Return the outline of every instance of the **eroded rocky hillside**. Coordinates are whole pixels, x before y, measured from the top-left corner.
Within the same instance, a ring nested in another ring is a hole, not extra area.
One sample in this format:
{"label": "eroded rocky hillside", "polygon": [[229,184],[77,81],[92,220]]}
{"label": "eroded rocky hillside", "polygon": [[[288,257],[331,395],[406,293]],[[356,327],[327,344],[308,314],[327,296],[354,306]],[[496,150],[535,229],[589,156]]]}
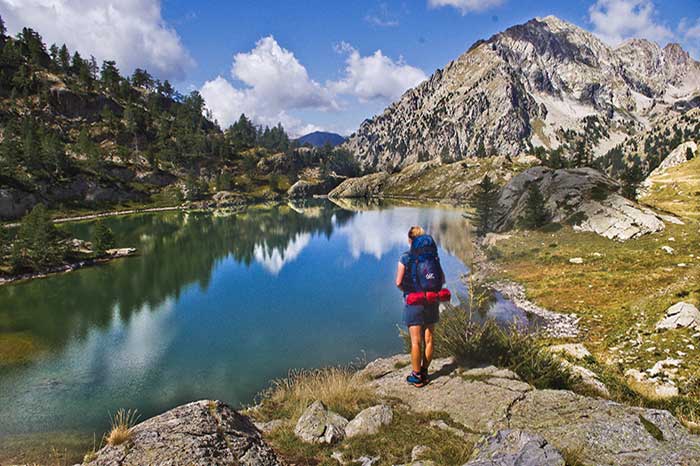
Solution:
{"label": "eroded rocky hillside", "polygon": [[[393,171],[415,162],[436,159],[452,161],[474,156],[499,155],[513,156],[525,152],[545,152],[559,149],[564,158],[578,159],[579,165],[589,164],[629,140],[639,141],[640,136],[653,129],[658,131],[655,151],[655,160],[644,170],[651,171],[674,147],[665,147],[691,139],[700,131],[697,113],[692,113],[677,137],[674,121],[700,105],[700,64],[677,44],[670,44],[663,48],[647,40],[631,40],[616,48],[610,47],[591,33],[550,15],[515,26],[484,41],[477,42],[465,53],[415,88],[408,91],[381,114],[364,122],[345,144],[356,155],[364,169]],[[644,148],[637,144],[620,156],[609,154],[607,165],[611,165],[616,159],[629,158]]]}

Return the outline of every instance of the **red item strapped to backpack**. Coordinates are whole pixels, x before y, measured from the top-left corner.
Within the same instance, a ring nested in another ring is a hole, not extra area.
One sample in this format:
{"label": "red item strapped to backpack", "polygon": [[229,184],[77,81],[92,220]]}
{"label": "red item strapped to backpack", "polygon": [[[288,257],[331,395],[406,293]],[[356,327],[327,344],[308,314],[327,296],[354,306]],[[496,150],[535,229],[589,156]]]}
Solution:
{"label": "red item strapped to backpack", "polygon": [[415,292],[411,293],[406,296],[406,304],[411,305],[422,305],[427,303],[444,302],[450,301],[451,297],[451,293],[447,288],[443,288],[438,292]]}

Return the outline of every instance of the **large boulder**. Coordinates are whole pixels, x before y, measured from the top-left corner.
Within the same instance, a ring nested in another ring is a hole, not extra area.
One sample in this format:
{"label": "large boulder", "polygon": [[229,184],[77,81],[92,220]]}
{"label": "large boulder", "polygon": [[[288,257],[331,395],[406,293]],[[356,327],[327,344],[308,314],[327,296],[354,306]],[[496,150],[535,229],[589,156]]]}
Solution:
{"label": "large boulder", "polygon": [[550,444],[542,436],[524,431],[511,429],[505,429],[483,438],[476,446],[472,458],[465,466],[565,466],[565,462],[561,454]]}
{"label": "large boulder", "polygon": [[249,418],[238,413],[222,402],[203,400],[180,406],[139,424],[133,428],[131,438],[120,445],[108,445],[99,450],[93,458],[84,464],[94,466],[138,466],[146,464],[207,466],[212,464],[223,465],[276,466],[281,464],[273,451],[265,442]]}
{"label": "large boulder", "polygon": [[608,238],[622,241],[649,233],[661,231],[665,228],[664,220],[651,210],[640,206],[618,194],[619,186],[615,181],[598,171],[591,168],[563,169],[556,170],[540,166],[530,168],[512,179],[500,192],[494,217],[490,226],[496,231],[505,231],[517,227],[524,217],[528,195],[528,190],[531,184],[535,183],[545,199],[545,208],[551,222],[571,223],[577,231],[591,231]]}
{"label": "large boulder", "polygon": [[381,426],[390,424],[393,419],[393,412],[391,406],[384,404],[368,408],[358,413],[356,417],[348,423],[345,429],[346,437],[351,438],[360,435],[373,435],[377,433]]}
{"label": "large boulder", "polygon": [[326,195],[342,182],[345,178],[337,178],[333,177],[325,180],[299,180],[292,185],[287,191],[286,196],[291,199],[300,199],[314,197],[312,196]]}
{"label": "large boulder", "polygon": [[381,197],[383,193],[384,185],[390,178],[390,174],[383,172],[375,173],[357,178],[351,178],[344,181],[334,189],[328,193],[330,198],[366,198]]}
{"label": "large boulder", "polygon": [[345,429],[348,423],[347,419],[332,411],[328,410],[324,404],[320,401],[315,401],[308,407],[299,419],[294,430],[295,435],[303,441],[309,443],[321,443],[332,444],[345,438]]}
{"label": "large boulder", "polygon": [[700,330],[700,312],[697,307],[689,303],[680,302],[667,309],[665,317],[656,324],[656,330],[660,331],[679,328],[689,328],[695,330]]}

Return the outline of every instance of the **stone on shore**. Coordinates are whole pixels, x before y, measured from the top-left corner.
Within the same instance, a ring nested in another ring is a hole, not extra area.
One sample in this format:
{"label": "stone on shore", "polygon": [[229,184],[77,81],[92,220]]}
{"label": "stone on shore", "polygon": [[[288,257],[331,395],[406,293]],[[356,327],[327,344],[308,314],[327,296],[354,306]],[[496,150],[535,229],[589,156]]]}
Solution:
{"label": "stone on shore", "polygon": [[265,442],[249,418],[238,413],[227,405],[219,401],[202,400],[177,407],[160,415],[140,423],[133,428],[131,439],[119,445],[107,445],[97,452],[92,460],[83,464],[93,466],[138,466],[146,464],[207,466],[212,464],[223,465],[272,466],[282,465],[273,451]]}
{"label": "stone on shore", "polygon": [[304,442],[322,444],[320,443],[332,444],[345,438],[345,429],[348,423],[347,419],[334,412],[328,410],[322,402],[317,400],[308,407],[299,419],[294,430],[295,435]]}
{"label": "stone on shore", "polygon": [[393,419],[393,412],[391,406],[384,404],[368,408],[360,412],[353,420],[349,422],[345,428],[345,434],[348,439],[359,435],[373,435],[377,433],[381,426],[390,424]]}

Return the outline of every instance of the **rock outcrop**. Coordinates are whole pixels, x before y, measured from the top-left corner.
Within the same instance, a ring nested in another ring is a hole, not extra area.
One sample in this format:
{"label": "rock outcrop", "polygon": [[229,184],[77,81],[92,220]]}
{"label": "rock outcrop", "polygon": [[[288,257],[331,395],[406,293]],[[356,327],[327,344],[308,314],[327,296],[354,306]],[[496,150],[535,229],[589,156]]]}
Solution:
{"label": "rock outcrop", "polygon": [[385,404],[382,404],[365,409],[359,413],[349,422],[345,428],[345,433],[347,438],[351,438],[360,435],[371,435],[376,434],[383,425],[391,424],[393,417],[393,412],[391,407]]}
{"label": "rock outcrop", "polygon": [[263,440],[260,433],[248,418],[238,413],[222,402],[204,400],[180,406],[141,423],[133,428],[131,438],[124,443],[114,446],[108,445],[97,452],[91,460],[83,465],[98,466],[139,466],[147,464],[208,466],[214,464],[222,465],[277,466],[281,464],[274,452]]}
{"label": "rock outcrop", "polygon": [[655,327],[657,331],[660,331],[679,328],[689,328],[693,330],[700,330],[700,312],[697,307],[689,303],[680,302],[667,309],[664,318],[657,323]]}
{"label": "rock outcrop", "polygon": [[408,363],[407,355],[373,361],[361,372],[379,395],[399,400],[417,412],[444,412],[455,422],[463,426],[473,442],[484,436],[489,437],[500,430],[511,429],[537,435],[559,452],[576,452],[583,464],[613,464],[621,466],[637,466],[667,464],[697,464],[700,457],[700,437],[690,434],[668,411],[631,407],[607,400],[582,396],[566,390],[539,390],[520,380],[510,371],[493,368],[464,370],[448,359],[435,360],[431,368],[432,376],[431,384],[419,390],[405,384],[405,369],[397,369],[397,363]]}
{"label": "rock outcrop", "polygon": [[309,443],[321,443],[332,444],[345,438],[345,429],[348,424],[347,419],[332,411],[328,410],[324,404],[320,401],[315,401],[308,407],[299,419],[294,430],[295,435],[303,441]]}
{"label": "rock outcrop", "polygon": [[656,120],[690,109],[700,85],[700,65],[675,43],[663,48],[651,41],[637,40],[626,43],[617,48],[610,47],[593,34],[555,17],[533,19],[476,43],[464,54],[406,93],[382,113],[364,122],[343,146],[355,153],[364,169],[391,171],[420,161],[433,160],[451,161],[496,154],[514,156],[533,146],[554,149],[561,147],[571,156],[578,143],[590,154],[601,155],[630,137],[635,131],[649,129]]}
{"label": "rock outcrop", "polygon": [[551,222],[566,223],[572,224],[574,229],[580,231],[591,231],[608,238],[623,241],[650,233],[661,231],[665,228],[664,219],[649,209],[642,207],[618,194],[619,185],[609,177],[591,168],[567,169],[556,170],[540,166],[531,168],[516,176],[501,190],[491,227],[497,231],[505,231],[518,226],[524,216],[528,195],[528,189],[531,184],[535,183],[545,199],[545,208]]}
{"label": "rock outcrop", "polygon": [[483,438],[476,447],[473,457],[465,466],[565,466],[565,462],[561,454],[541,436],[520,430],[506,429],[497,432],[493,435]]}

